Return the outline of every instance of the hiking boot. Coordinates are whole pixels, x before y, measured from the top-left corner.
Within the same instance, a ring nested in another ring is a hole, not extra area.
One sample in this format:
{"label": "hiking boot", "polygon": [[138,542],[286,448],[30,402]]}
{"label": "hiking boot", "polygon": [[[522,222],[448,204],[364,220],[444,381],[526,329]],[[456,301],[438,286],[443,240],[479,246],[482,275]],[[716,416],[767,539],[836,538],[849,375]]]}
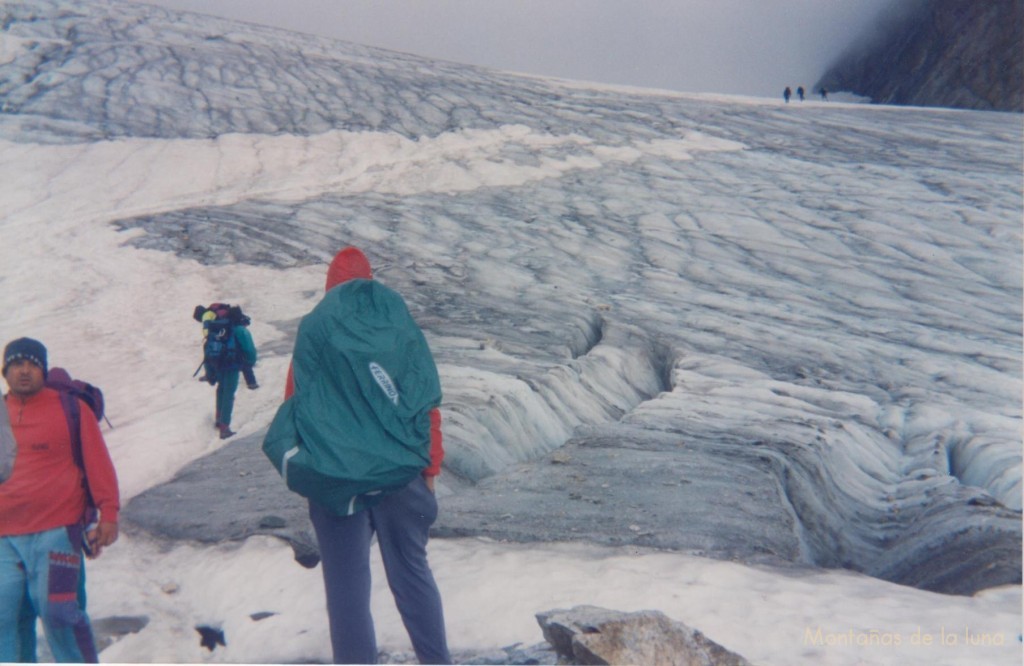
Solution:
{"label": "hiking boot", "polygon": [[237,433],[231,430],[229,426],[221,424],[220,423],[217,427],[220,433],[220,439],[227,439]]}
{"label": "hiking boot", "polygon": [[259,388],[259,384],[258,383],[254,381],[255,382],[247,383],[247,388],[251,390],[254,390]]}

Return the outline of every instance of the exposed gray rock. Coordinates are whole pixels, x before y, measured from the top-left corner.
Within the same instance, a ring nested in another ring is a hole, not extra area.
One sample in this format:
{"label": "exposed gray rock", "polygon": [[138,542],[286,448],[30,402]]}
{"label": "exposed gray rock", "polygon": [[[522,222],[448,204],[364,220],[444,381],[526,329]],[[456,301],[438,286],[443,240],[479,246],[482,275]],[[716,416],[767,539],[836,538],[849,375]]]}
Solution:
{"label": "exposed gray rock", "polygon": [[138,633],[148,625],[150,619],[146,616],[110,616],[92,620],[92,626],[96,641],[98,651],[102,651],[107,647],[126,635]]}
{"label": "exposed gray rock", "polygon": [[[818,565],[854,568],[885,579],[952,594],[966,594],[1020,579],[1020,514],[997,505],[981,506],[979,491],[950,484],[931,490],[933,498],[949,497],[924,509],[909,507],[887,519],[889,525],[899,525],[902,536],[879,544],[872,541],[873,526],[832,511],[803,507],[804,498],[817,497],[808,489],[825,485],[818,477],[812,450],[794,452],[797,464],[782,471],[788,491],[766,482],[780,462],[768,446],[699,436],[653,435],[621,424],[601,434],[584,430],[548,457],[514,466],[472,485],[447,472],[441,477],[440,512],[432,534],[438,537],[481,537],[514,542],[578,541],[606,545],[666,549],[722,559],[779,566],[805,566],[785,502],[797,502],[806,518],[803,527],[805,543],[818,550]],[[123,511],[126,529],[142,529],[163,539],[218,543],[262,535],[276,536],[291,544],[297,563],[311,569],[320,559],[305,500],[289,490],[260,450],[263,432],[235,439],[221,449],[184,467],[171,481],[148,490],[131,500]],[[935,524],[958,525],[957,530],[936,547]],[[973,516],[986,515],[984,527],[965,527]],[[707,511],[707,497],[712,497],[727,510]],[[727,502],[725,488],[736,496]]]}
{"label": "exposed gray rock", "polygon": [[489,652],[465,653],[457,653],[452,656],[456,662],[461,664],[485,666],[490,664],[499,665],[524,665],[555,664],[558,660],[557,655],[549,644],[541,643],[530,646],[524,646],[517,644]]}
{"label": "exposed gray rock", "polygon": [[985,110],[1024,111],[1024,0],[930,0],[913,2],[905,1],[894,3],[898,16],[886,16],[886,27],[873,26],[874,39],[861,41],[834,64],[817,85],[817,89],[851,91],[880,103],[950,107]]}
{"label": "exposed gray rock", "polygon": [[236,438],[215,453],[193,462],[180,471],[171,482],[153,488],[132,499],[123,511],[127,529],[141,528],[162,538],[213,543],[243,539],[256,535],[277,536],[292,545],[297,563],[312,569],[319,561],[319,553],[308,516],[307,503],[303,498],[287,490],[278,473],[261,452],[260,447],[264,431],[254,435]]}
{"label": "exposed gray rock", "polygon": [[545,637],[558,653],[561,663],[586,664],[655,664],[669,666],[742,666],[750,664],[745,658],[730,651],[706,637],[699,631],[672,620],[659,611],[646,611],[626,613],[590,606],[580,606],[567,610],[553,610],[538,614],[537,618]]}
{"label": "exposed gray rock", "polygon": [[[112,616],[97,618],[91,618],[91,624],[95,640],[97,651],[101,652],[127,635],[137,633],[148,625],[149,619],[146,615],[138,616]],[[36,653],[38,663],[51,663],[55,661],[44,632],[40,631],[37,635]]]}
{"label": "exposed gray rock", "polygon": [[[470,666],[521,666],[559,663],[558,656],[546,642],[527,647],[518,644],[484,651],[475,651],[469,650],[453,651],[452,656],[454,663]],[[414,652],[408,651],[380,651],[377,657],[377,663],[395,665],[420,664]]]}

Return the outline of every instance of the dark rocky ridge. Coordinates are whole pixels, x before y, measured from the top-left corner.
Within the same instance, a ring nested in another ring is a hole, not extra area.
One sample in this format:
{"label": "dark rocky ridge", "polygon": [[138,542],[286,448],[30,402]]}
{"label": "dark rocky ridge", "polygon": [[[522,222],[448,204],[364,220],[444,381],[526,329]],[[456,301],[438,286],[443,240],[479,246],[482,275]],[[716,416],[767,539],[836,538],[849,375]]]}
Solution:
{"label": "dark rocky ridge", "polygon": [[979,110],[1024,111],[1024,0],[908,0],[897,2],[892,14],[885,16],[886,26],[874,28],[875,34],[846,52],[827,72],[816,85],[817,90],[846,91],[868,97],[875,103],[950,107]]}

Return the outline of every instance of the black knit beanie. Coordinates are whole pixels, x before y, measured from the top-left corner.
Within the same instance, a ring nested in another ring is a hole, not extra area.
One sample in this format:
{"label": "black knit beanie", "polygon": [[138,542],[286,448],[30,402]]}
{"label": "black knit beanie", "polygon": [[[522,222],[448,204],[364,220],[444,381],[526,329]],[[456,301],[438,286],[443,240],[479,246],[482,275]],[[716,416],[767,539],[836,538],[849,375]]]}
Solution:
{"label": "black knit beanie", "polygon": [[44,345],[38,341],[27,337],[23,337],[10,342],[4,349],[2,374],[6,375],[9,364],[16,360],[22,359],[26,359],[33,363],[42,369],[45,377],[48,371],[47,360],[47,351]]}

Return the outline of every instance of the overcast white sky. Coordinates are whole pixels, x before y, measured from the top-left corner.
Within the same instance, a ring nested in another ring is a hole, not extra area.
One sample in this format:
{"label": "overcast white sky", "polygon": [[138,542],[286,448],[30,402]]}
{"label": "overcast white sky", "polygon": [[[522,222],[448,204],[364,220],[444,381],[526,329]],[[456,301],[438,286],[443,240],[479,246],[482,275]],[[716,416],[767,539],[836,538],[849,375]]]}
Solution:
{"label": "overcast white sky", "polygon": [[150,4],[227,17],[453,61],[509,70],[577,79],[688,91],[770,96],[780,95],[786,85],[812,87],[834,58],[870,24],[881,8],[902,0],[142,0]]}

